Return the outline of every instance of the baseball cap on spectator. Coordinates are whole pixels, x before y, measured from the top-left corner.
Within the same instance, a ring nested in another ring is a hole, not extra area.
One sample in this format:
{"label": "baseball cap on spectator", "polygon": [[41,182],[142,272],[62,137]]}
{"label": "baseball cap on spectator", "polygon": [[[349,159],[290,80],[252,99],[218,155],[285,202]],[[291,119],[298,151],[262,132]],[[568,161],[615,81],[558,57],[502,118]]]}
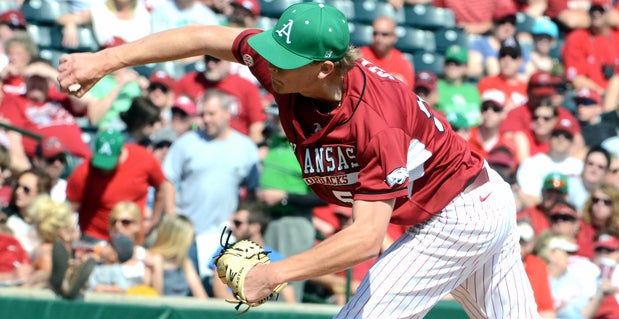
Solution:
{"label": "baseball cap on spectator", "polygon": [[459,45],[451,45],[447,50],[445,53],[444,58],[445,58],[445,62],[450,62],[450,61],[454,62],[458,64],[466,64],[468,61],[468,53],[467,49]]}
{"label": "baseball cap on spectator", "polygon": [[531,30],[531,34],[535,36],[547,35],[555,39],[558,38],[558,28],[557,24],[547,17],[537,17],[535,21]]}
{"label": "baseball cap on spectator", "polygon": [[153,134],[151,138],[154,149],[165,147],[169,147],[178,137],[176,132],[170,128],[163,128],[158,130]]}
{"label": "baseball cap on spectator", "polygon": [[576,210],[565,203],[559,202],[552,207],[549,213],[551,219],[552,221],[553,217],[561,216],[565,218],[562,220],[567,220],[568,217],[570,221],[574,221],[578,220],[579,216]]}
{"label": "baseball cap on spectator", "polygon": [[529,242],[534,239],[535,234],[534,230],[532,226],[528,221],[520,220],[517,223],[517,232],[519,235],[520,239],[524,242]]}
{"label": "baseball cap on spectator", "polygon": [[575,93],[574,100],[578,106],[578,104],[581,104],[589,105],[594,104],[600,104],[602,101],[600,94],[596,91],[589,88],[582,88]]}
{"label": "baseball cap on spectator", "polygon": [[589,10],[590,12],[597,11],[595,10],[604,12],[609,9],[612,5],[612,1],[610,0],[592,0],[590,6]]}
{"label": "baseball cap on spectator", "polygon": [[95,151],[90,163],[95,167],[105,170],[111,170],[116,167],[125,141],[124,137],[121,132],[114,129],[108,129],[97,133],[95,140]]}
{"label": "baseball cap on spectator", "polygon": [[619,250],[619,239],[611,235],[607,234],[601,234],[594,243],[594,249],[597,250],[601,248],[606,249],[613,251]]}
{"label": "baseball cap on spectator", "polygon": [[429,91],[427,92],[432,92],[436,90],[437,81],[437,77],[434,73],[426,71],[422,71],[418,73],[417,73],[415,77],[415,89],[420,88],[424,88]]}
{"label": "baseball cap on spectator", "polygon": [[27,29],[27,22],[22,12],[18,10],[9,10],[0,14],[0,24],[4,24],[8,26],[12,29],[16,29],[25,30]]}
{"label": "baseball cap on spectator", "polygon": [[301,2],[290,6],[282,13],[274,28],[265,31],[252,36],[248,41],[249,45],[270,63],[281,69],[295,69],[316,61],[337,61],[345,56],[350,42],[350,36],[347,17],[339,10],[329,4],[310,2]]}
{"label": "baseball cap on spectator", "polygon": [[122,234],[116,234],[111,237],[111,244],[118,256],[118,260],[121,264],[129,260],[133,257],[134,247],[134,243],[132,239],[127,236]]}
{"label": "baseball cap on spectator", "polygon": [[62,154],[66,154],[67,150],[66,148],[58,138],[54,136],[47,136],[42,139],[37,145],[35,152],[37,156],[45,158],[53,158],[57,156]]}
{"label": "baseball cap on spectator", "polygon": [[152,72],[149,78],[150,85],[160,84],[168,89],[172,88],[173,87],[175,82],[174,80],[166,71],[162,70],[157,70],[153,72]]}
{"label": "baseball cap on spectator", "polygon": [[506,167],[511,169],[515,169],[516,165],[516,161],[514,157],[513,152],[504,146],[500,146],[494,148],[489,152],[486,161],[492,166],[501,166]]}
{"label": "baseball cap on spectator", "polygon": [[512,37],[511,37],[502,41],[500,47],[498,56],[501,57],[509,56],[513,58],[517,58],[522,57],[522,51],[521,47],[516,39]]}
{"label": "baseball cap on spectator", "polygon": [[506,102],[506,98],[504,92],[501,91],[496,89],[491,89],[484,91],[481,96],[482,106],[487,103],[492,103],[492,104],[502,108],[504,107]]}
{"label": "baseball cap on spectator", "polygon": [[258,0],[233,0],[231,5],[235,5],[246,9],[251,12],[254,16],[259,16],[261,8]]}
{"label": "baseball cap on spectator", "polygon": [[542,190],[555,190],[559,191],[563,193],[567,193],[568,187],[568,180],[566,175],[557,172],[553,172],[545,176],[543,183]]}
{"label": "baseball cap on spectator", "polygon": [[528,92],[530,96],[540,97],[553,95],[558,93],[558,89],[565,83],[562,78],[545,71],[538,71],[531,75],[528,84]]}
{"label": "baseball cap on spectator", "polygon": [[118,46],[123,44],[127,42],[123,39],[117,36],[113,36],[104,42],[102,46],[104,48],[110,48]]}
{"label": "baseball cap on spectator", "polygon": [[551,133],[552,136],[556,136],[557,134],[561,134],[565,136],[565,137],[569,139],[573,139],[573,138],[576,133],[576,128],[574,124],[568,120],[566,119],[560,119],[557,123],[553,129]]}
{"label": "baseball cap on spectator", "polygon": [[193,116],[198,115],[197,107],[196,106],[192,99],[187,96],[183,95],[177,97],[172,107],[172,110],[179,110],[189,116]]}
{"label": "baseball cap on spectator", "polygon": [[555,250],[557,249],[562,250],[566,252],[571,253],[578,251],[579,247],[578,245],[571,242],[568,239],[561,235],[562,236],[558,236],[550,238],[544,247],[548,250]]}

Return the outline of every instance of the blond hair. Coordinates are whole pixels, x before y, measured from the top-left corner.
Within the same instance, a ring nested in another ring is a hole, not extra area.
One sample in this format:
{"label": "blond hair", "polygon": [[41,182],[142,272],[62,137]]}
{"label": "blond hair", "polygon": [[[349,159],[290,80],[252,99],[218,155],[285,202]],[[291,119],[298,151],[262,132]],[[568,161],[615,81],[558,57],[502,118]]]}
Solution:
{"label": "blond hair", "polygon": [[614,186],[606,184],[602,184],[591,191],[589,196],[582,210],[583,214],[583,220],[587,225],[592,225],[592,210],[594,194],[597,190],[601,192],[608,196],[612,202],[611,209],[611,214],[608,218],[606,222],[604,227],[614,229],[619,229],[619,190],[614,187]]}
{"label": "blond hair", "polygon": [[[139,225],[141,224],[142,220],[142,213],[139,207],[135,202],[131,201],[121,201],[114,205],[110,212],[108,223],[110,227],[114,226],[112,222],[120,213],[124,212],[128,212],[133,220]],[[136,233],[133,237],[134,242],[139,242],[141,235],[140,233]]]}
{"label": "blond hair", "polygon": [[166,215],[163,219],[159,227],[159,232],[156,240],[150,250],[155,253],[159,254],[166,259],[175,261],[178,265],[182,265],[187,258],[189,249],[194,239],[194,229],[192,223],[187,217],[179,215]]}
{"label": "blond hair", "polygon": [[346,53],[344,57],[337,61],[334,61],[335,68],[340,72],[344,74],[350,70],[354,66],[356,61],[360,59],[362,55],[359,48],[350,45],[348,48]]}
{"label": "blond hair", "polygon": [[72,229],[76,227],[76,222],[75,217],[68,204],[55,201],[48,195],[44,194],[37,197],[29,207],[28,210],[30,216],[37,230],[39,236],[42,241],[47,243],[51,243],[55,241],[59,238],[59,231],[65,229]]}

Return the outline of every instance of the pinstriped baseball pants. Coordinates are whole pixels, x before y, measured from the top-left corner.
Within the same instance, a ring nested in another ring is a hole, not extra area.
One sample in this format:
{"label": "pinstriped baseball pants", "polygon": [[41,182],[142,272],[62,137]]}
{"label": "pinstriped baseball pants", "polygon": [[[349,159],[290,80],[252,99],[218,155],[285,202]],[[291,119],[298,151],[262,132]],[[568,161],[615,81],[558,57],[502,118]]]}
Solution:
{"label": "pinstriped baseball pants", "polygon": [[471,318],[539,318],[531,287],[521,262],[519,240],[516,230],[516,217],[515,206],[511,189],[494,170],[487,167],[490,181],[467,193],[461,193],[440,213],[427,221],[411,228],[392,245],[378,260],[365,277],[355,295],[335,318],[423,318],[436,303],[449,293],[460,303]]}

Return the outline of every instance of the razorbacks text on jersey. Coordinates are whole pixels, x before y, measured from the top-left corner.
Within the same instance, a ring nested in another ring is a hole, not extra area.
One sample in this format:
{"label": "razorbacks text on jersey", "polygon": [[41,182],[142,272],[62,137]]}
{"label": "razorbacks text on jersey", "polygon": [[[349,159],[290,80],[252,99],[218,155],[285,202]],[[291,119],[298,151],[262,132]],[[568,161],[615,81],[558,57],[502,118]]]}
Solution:
{"label": "razorbacks text on jersey", "polygon": [[279,116],[287,136],[301,165],[304,180],[318,196],[327,202],[349,206],[356,200],[370,201],[397,198],[396,207],[392,216],[392,223],[411,225],[425,220],[439,212],[480,172],[484,162],[481,156],[469,150],[466,142],[449,128],[448,124],[434,115],[425,102],[394,77],[362,58],[345,76],[343,97],[339,107],[326,114],[318,111],[323,108],[322,101],[295,94],[277,94],[272,91],[268,62],[258,55],[247,43],[247,39],[262,30],[248,30],[241,33],[234,42],[233,51],[238,61],[246,64],[263,86],[273,94],[279,107]]}

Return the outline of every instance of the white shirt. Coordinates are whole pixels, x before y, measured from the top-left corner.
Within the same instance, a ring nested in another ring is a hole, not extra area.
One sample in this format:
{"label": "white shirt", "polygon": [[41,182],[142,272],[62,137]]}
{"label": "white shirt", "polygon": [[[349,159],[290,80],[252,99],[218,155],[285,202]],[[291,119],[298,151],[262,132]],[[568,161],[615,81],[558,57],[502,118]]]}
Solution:
{"label": "white shirt", "polygon": [[579,179],[584,165],[582,161],[573,157],[569,157],[562,161],[555,161],[544,153],[538,153],[522,162],[517,171],[517,181],[523,192],[530,195],[540,197],[544,179],[549,173],[558,172],[568,176],[568,184],[575,183],[574,179]]}

